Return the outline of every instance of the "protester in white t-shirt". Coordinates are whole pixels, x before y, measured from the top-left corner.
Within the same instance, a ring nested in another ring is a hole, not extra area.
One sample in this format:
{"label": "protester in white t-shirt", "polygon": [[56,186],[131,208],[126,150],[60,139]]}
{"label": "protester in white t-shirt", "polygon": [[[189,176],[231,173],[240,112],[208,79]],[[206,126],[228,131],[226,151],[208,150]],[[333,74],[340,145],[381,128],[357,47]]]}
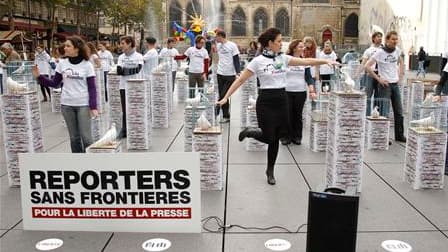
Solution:
{"label": "protester in white t-shirt", "polygon": [[117,75],[121,75],[120,82],[120,94],[122,109],[122,128],[119,134],[119,138],[123,138],[127,137],[126,105],[126,93],[127,80],[131,79],[142,78],[142,68],[144,63],[142,55],[135,50],[135,39],[131,36],[124,36],[120,38],[120,46],[123,52],[118,58],[117,69]]}
{"label": "protester in white t-shirt", "polygon": [[197,85],[199,92],[203,92],[203,88],[204,82],[207,78],[209,63],[209,56],[207,51],[204,47],[206,41],[204,37],[200,35],[195,38],[195,45],[189,48],[185,51],[183,55],[179,55],[174,58],[179,60],[182,59],[189,58],[189,89],[190,87],[189,97],[192,98],[195,96],[195,90]]}
{"label": "protester in white t-shirt", "polygon": [[[46,76],[49,77],[50,75],[50,60],[51,58],[49,54],[45,51],[43,46],[39,45],[36,48],[34,63],[38,67],[41,74]],[[51,99],[51,95],[50,90],[49,88],[39,83],[41,87],[41,90],[43,97],[42,103],[48,101],[47,96],[48,93],[48,98]]]}
{"label": "protester in white t-shirt", "polygon": [[[235,81],[236,75],[240,73],[240,60],[239,56],[240,52],[236,44],[226,39],[226,33],[223,31],[217,31],[216,34],[216,39],[215,39],[217,43],[216,48],[218,55],[217,80],[218,82],[219,98],[222,99],[225,95],[230,87],[231,84]],[[222,109],[223,114],[222,123],[230,122],[229,102],[220,107],[218,105],[216,113],[219,114],[219,110]]]}
{"label": "protester in white t-shirt", "polygon": [[55,76],[51,79],[44,75],[41,75],[37,66],[33,67],[33,74],[43,85],[58,88],[63,83],[61,98],[61,110],[69,132],[72,153],[83,153],[87,147],[93,143],[91,129],[91,117],[98,117],[95,78],[95,74],[93,66],[89,61],[89,57],[85,43],[81,38],[74,36],[67,39],[64,47],[66,59],[62,59],[57,66]]}
{"label": "protester in white t-shirt", "polygon": [[[378,84],[376,80],[366,71],[366,72],[361,80],[361,90],[364,86],[367,97],[367,104],[366,115],[370,116],[371,112],[372,101],[371,103],[372,96],[377,97],[378,89]],[[381,50],[381,46],[383,34],[380,32],[374,32],[371,37],[372,44],[369,48],[364,51],[361,64],[364,71],[367,61],[377,52],[375,51]],[[377,73],[377,65],[375,62],[371,67],[372,70]],[[379,104],[374,104],[377,105]]]}
{"label": "protester in white t-shirt", "polygon": [[[401,57],[401,51],[396,47],[398,42],[398,34],[394,31],[387,32],[385,46],[379,50],[367,61],[366,68],[369,74],[375,78],[378,82],[378,97],[384,99],[391,100],[394,114],[395,141],[406,142],[406,139],[404,135],[403,111],[401,101],[401,95],[398,83],[403,77],[403,61]],[[387,101],[380,104],[380,114],[385,117],[389,117],[389,102]],[[373,70],[372,66],[377,63],[378,73]]]}
{"label": "protester in white t-shirt", "polygon": [[[288,136],[281,139],[282,145],[289,145],[291,142],[297,145],[301,145],[303,126],[303,110],[307,96],[307,89],[309,89],[310,97],[313,101],[317,98],[314,83],[312,79],[310,68],[309,66],[304,66],[300,65],[298,66],[288,66],[286,74],[286,90],[288,103],[289,123],[289,127]],[[300,40],[293,40],[289,45],[287,54],[291,56],[300,58],[303,57],[304,43]]]}
{"label": "protester in white t-shirt", "polygon": [[[305,47],[304,52],[304,57],[307,58],[317,58],[317,57],[319,54],[319,50],[317,46],[317,44],[314,38],[310,36],[307,36],[303,39]],[[313,80],[313,81],[318,80],[318,70],[319,66],[314,66],[310,68],[310,69]]]}
{"label": "protester in white t-shirt", "polygon": [[108,102],[107,76],[110,69],[114,64],[114,59],[112,53],[108,50],[107,49],[107,43],[105,42],[101,42],[98,46],[99,52],[98,50],[98,55],[101,62],[101,65],[104,77],[104,83],[105,97],[105,101]]}
{"label": "protester in white t-shirt", "polygon": [[177,49],[175,48],[176,44],[176,40],[173,38],[168,38],[167,43],[167,47],[162,49],[159,54],[159,57],[164,58],[162,57],[171,58],[172,62],[171,66],[172,70],[172,89],[174,92],[175,85],[175,81],[177,72],[178,64],[176,60],[175,61],[175,57],[179,55],[179,53]]}
{"label": "protester in white t-shirt", "polygon": [[[331,91],[331,87],[330,80],[334,79],[334,77],[335,71],[333,66],[325,65],[321,65],[318,69],[318,73],[317,75],[322,83],[322,90],[320,91],[323,91],[325,86],[329,87],[328,88],[328,91]],[[324,44],[324,49],[318,53],[318,54],[317,58],[335,61],[337,60],[337,56],[335,52],[333,50],[332,45],[330,41],[326,41]]]}
{"label": "protester in white t-shirt", "polygon": [[144,63],[143,72],[145,79],[151,79],[151,74],[153,70],[157,67],[159,55],[156,49],[156,44],[157,40],[152,37],[148,37],[145,39],[146,43],[146,47],[147,51],[143,57]]}
{"label": "protester in white t-shirt", "polygon": [[239,78],[235,80],[224,97],[217,104],[222,106],[227,102],[229,97],[244,83],[254,74],[260,79],[260,90],[256,105],[256,109],[258,124],[261,129],[246,128],[238,135],[241,142],[244,138],[249,137],[268,144],[267,163],[267,168],[266,172],[268,184],[272,185],[276,183],[274,176],[274,167],[279,148],[279,139],[286,136],[288,131],[288,112],[287,97],[285,89],[286,85],[286,74],[288,66],[331,64],[337,64],[339,63],[326,60],[316,59],[303,59],[282,54],[280,54],[282,43],[282,36],[280,30],[276,28],[270,28],[261,34],[258,39],[262,48],[262,54],[254,58],[248,65]]}

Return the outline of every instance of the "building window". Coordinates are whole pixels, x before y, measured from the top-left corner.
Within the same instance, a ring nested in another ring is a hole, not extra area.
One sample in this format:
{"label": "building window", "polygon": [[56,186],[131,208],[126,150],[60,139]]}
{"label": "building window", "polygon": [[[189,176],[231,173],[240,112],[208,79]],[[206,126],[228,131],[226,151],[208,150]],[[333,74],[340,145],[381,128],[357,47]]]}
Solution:
{"label": "building window", "polygon": [[303,0],[303,3],[329,3],[329,0]]}
{"label": "building window", "polygon": [[169,7],[169,26],[169,30],[172,30],[173,21],[180,25],[182,25],[182,9],[178,1],[172,1]]}
{"label": "building window", "polygon": [[275,28],[276,26],[279,30],[280,28],[281,33],[286,36],[289,36],[290,32],[290,22],[289,15],[285,8],[281,9],[276,13],[275,22]]}
{"label": "building window", "polygon": [[358,15],[354,13],[352,13],[346,18],[344,28],[344,36],[347,37],[358,37]]}
{"label": "building window", "polygon": [[265,10],[261,8],[260,8],[255,11],[254,20],[254,30],[253,28],[254,35],[256,35],[260,34],[265,30],[267,29],[268,23],[268,16]]}
{"label": "building window", "polygon": [[232,36],[246,36],[246,16],[244,11],[239,5],[232,14]]}
{"label": "building window", "polygon": [[225,15],[225,11],[224,2],[222,1],[220,1],[220,14],[218,24],[218,28],[224,29],[225,23],[224,19]]}

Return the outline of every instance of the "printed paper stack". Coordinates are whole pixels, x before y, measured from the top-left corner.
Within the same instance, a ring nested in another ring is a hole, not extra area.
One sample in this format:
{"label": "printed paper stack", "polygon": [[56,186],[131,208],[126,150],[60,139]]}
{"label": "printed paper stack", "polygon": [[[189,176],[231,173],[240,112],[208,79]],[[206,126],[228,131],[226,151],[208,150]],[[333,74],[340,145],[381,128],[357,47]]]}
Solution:
{"label": "printed paper stack", "polygon": [[192,107],[194,106],[187,106],[185,107],[184,116],[184,152],[191,152],[192,150],[192,146],[193,130],[194,130],[196,126],[196,122],[201,115],[203,111],[205,111],[206,107],[204,106]]}
{"label": "printed paper stack", "polygon": [[53,113],[56,113],[61,112],[61,93],[62,89],[60,88],[58,89],[50,88],[51,92],[51,108]]}
{"label": "printed paper stack", "polygon": [[310,147],[312,151],[317,152],[325,152],[327,147],[327,140],[328,122],[327,113],[324,113],[320,111],[313,111],[311,114],[310,140]]}
{"label": "printed paper stack", "polygon": [[253,76],[252,77],[248,79],[246,83],[244,83],[241,87],[241,95],[240,99],[241,99],[240,113],[241,123],[240,121],[240,126],[242,129],[246,127],[247,127],[247,111],[249,99],[252,96],[254,99],[257,95],[257,83],[256,78],[257,77]]}
{"label": "printed paper stack", "polygon": [[439,130],[433,127],[423,128],[418,128],[410,127],[408,130],[408,136],[406,146],[404,176],[404,180],[410,184],[415,189],[442,189],[444,184],[444,175],[446,152],[447,137],[446,133]]}
{"label": "printed paper stack", "polygon": [[223,177],[222,152],[223,154],[222,145],[222,133],[220,127],[213,127],[205,131],[198,128],[194,130],[193,139],[193,150],[200,153],[200,163],[201,185],[201,190],[223,190]]}
{"label": "printed paper stack", "polygon": [[366,137],[367,135],[367,150],[388,150],[389,148],[390,121],[385,117],[374,118],[368,115],[367,119],[367,123],[366,128],[367,132]]}
{"label": "printed paper stack", "polygon": [[12,186],[20,186],[20,179],[18,157],[18,153],[30,153],[43,152],[43,137],[41,115],[40,106],[36,90],[31,92],[13,94],[6,94],[1,96],[1,101],[0,105],[2,114],[3,128],[3,133],[9,185]]}
{"label": "printed paper stack", "polygon": [[117,75],[113,73],[109,72],[108,75],[107,82],[108,80],[108,86],[107,84],[108,91],[109,101],[108,99],[109,107],[109,113],[110,125],[114,122],[116,126],[119,131],[122,127],[122,110],[120,96],[120,91],[119,86],[120,80],[120,76]]}
{"label": "printed paper stack", "polygon": [[[246,138],[245,141],[246,150],[249,151],[266,151],[267,149],[267,144],[258,141],[252,138]],[[247,111],[247,118],[246,123],[247,127],[252,128],[258,128],[258,124],[255,106],[248,106]]]}
{"label": "printed paper stack", "polygon": [[127,81],[126,92],[126,104],[127,126],[127,150],[147,150],[150,148],[151,142],[150,136],[151,128],[149,117],[149,106],[150,100],[148,96],[148,82],[143,79],[132,79]]}
{"label": "printed paper stack", "polygon": [[152,117],[153,128],[169,128],[169,86],[167,82],[167,77],[165,72],[153,72],[152,75],[151,96],[152,112]]}
{"label": "printed paper stack", "polygon": [[362,174],[365,131],[366,95],[359,92],[347,93],[338,91],[330,94],[330,103],[328,113],[328,136],[326,156],[326,164],[327,168],[326,181],[327,187],[338,187],[342,188],[355,187],[359,193],[361,190],[361,182]]}

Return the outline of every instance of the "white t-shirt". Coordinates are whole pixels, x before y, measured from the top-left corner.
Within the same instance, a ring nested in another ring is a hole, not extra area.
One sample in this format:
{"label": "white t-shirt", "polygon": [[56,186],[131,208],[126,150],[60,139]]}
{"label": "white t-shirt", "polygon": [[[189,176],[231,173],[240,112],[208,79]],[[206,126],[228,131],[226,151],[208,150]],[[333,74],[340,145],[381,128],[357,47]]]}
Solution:
{"label": "white t-shirt", "polygon": [[260,89],[278,89],[286,87],[286,71],[288,67],[289,62],[292,57],[288,55],[281,54],[274,59],[266,57],[262,55],[256,57],[248,64],[247,69],[253,73],[257,76],[260,82]]}
{"label": "white t-shirt", "polygon": [[87,77],[95,77],[94,66],[88,61],[84,60],[80,63],[75,65],[70,63],[68,59],[60,59],[59,64],[57,64],[56,72],[61,74],[63,77],[63,86],[61,96],[61,104],[71,106],[89,106],[89,97],[87,81]]}
{"label": "white t-shirt", "polygon": [[[334,73],[334,67],[327,64],[323,64],[325,65],[320,65],[319,71],[321,75],[335,74]],[[324,53],[324,51],[321,51],[318,55],[317,59],[324,59],[329,60],[336,61],[337,57],[336,53],[333,51],[329,54]]]}
{"label": "white t-shirt", "polygon": [[44,51],[40,53],[36,53],[34,62],[37,66],[41,75],[50,75],[50,67],[49,63],[51,58],[50,58],[49,54]]}
{"label": "white t-shirt", "polygon": [[109,71],[111,66],[113,66],[114,65],[113,56],[111,52],[107,50],[104,51],[104,52],[100,50],[99,52],[98,50],[98,55],[101,61],[101,64],[103,71]]}
{"label": "white t-shirt", "polygon": [[194,73],[203,73],[204,69],[204,59],[208,59],[209,58],[207,50],[204,48],[198,49],[194,46],[187,49],[184,54],[185,55],[190,59],[189,70],[189,72]]}
{"label": "white t-shirt", "polygon": [[305,69],[310,67],[308,66],[290,66],[287,68],[286,77],[286,91],[291,92],[303,92],[307,90],[307,84],[305,80]]}
{"label": "white t-shirt", "polygon": [[378,66],[378,72],[381,78],[385,79],[386,80],[390,83],[397,83],[399,80],[399,64],[401,51],[397,48],[394,52],[390,53],[388,53],[382,49],[376,51],[376,53],[371,57],[377,62]]}
{"label": "white t-shirt", "polygon": [[147,54],[145,54],[143,57],[144,63],[143,71],[144,71],[145,78],[149,79],[149,78],[151,75],[152,70],[157,67],[158,63],[158,54],[156,49],[154,48],[145,53]]}
{"label": "white t-shirt", "polygon": [[172,57],[172,71],[177,71],[177,62],[174,58],[174,57],[179,55],[179,53],[177,49],[175,48],[167,49],[169,48],[163,48],[160,52],[159,56],[162,57]]}
{"label": "white t-shirt", "polygon": [[[382,48],[378,47],[375,47],[374,45],[371,45],[368,49],[367,48],[363,54],[362,58],[367,60],[371,58],[376,52],[377,51]],[[376,69],[376,63],[372,65],[371,69],[374,70]]]}
{"label": "white t-shirt", "polygon": [[[131,55],[127,55],[123,52],[118,58],[117,66],[119,66],[123,68],[123,69],[130,68],[137,68],[139,64],[143,66],[144,62],[143,57],[140,53],[134,51]],[[124,76],[120,76],[120,89],[126,89],[126,84],[127,80],[132,79],[141,78],[143,77],[142,73],[142,69],[139,73],[131,75]]]}
{"label": "white t-shirt", "polygon": [[227,43],[218,43],[217,46],[217,50],[219,59],[218,63],[217,74],[219,74],[225,76],[234,76],[236,75],[236,71],[233,62],[233,58],[234,56],[239,54],[240,53],[236,44],[230,41],[225,42]]}

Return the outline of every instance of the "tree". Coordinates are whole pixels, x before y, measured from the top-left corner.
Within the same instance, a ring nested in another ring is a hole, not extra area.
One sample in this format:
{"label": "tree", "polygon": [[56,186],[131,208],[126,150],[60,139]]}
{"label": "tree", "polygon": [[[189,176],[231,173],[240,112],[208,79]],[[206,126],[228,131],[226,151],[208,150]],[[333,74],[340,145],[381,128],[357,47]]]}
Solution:
{"label": "tree", "polygon": [[55,13],[56,15],[57,8],[62,8],[66,6],[67,6],[68,0],[45,0],[46,3],[50,18],[49,17],[48,23],[49,23],[51,27],[50,32],[50,41],[48,47],[51,48],[53,47],[53,37],[56,31],[57,27],[57,23],[55,19]]}

